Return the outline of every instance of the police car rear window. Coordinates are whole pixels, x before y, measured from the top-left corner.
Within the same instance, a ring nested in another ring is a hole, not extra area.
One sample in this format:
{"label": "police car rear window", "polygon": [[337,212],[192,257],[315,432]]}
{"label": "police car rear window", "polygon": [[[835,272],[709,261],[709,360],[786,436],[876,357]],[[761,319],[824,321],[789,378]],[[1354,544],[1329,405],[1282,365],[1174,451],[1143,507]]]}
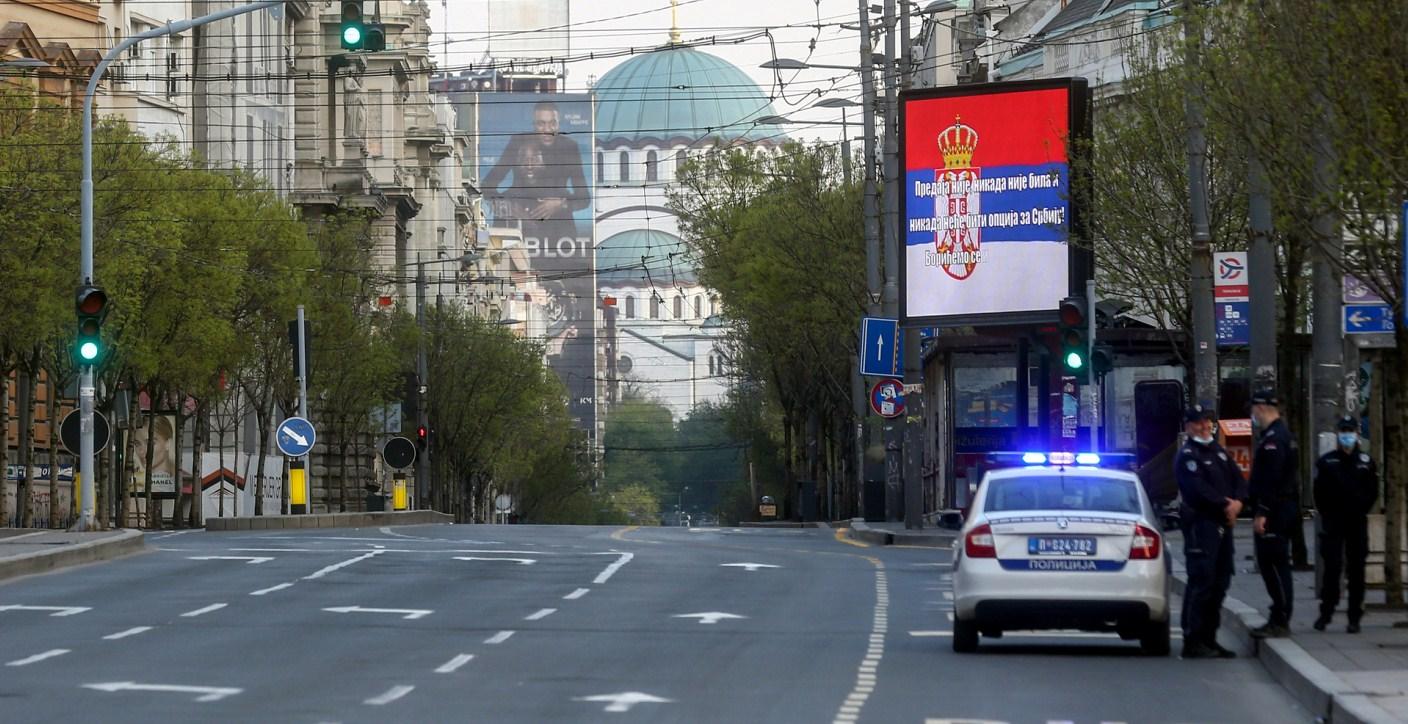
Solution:
{"label": "police car rear window", "polygon": [[1116,512],[1137,514],[1141,512],[1139,497],[1135,482],[1117,479],[1072,475],[1039,475],[996,479],[990,483],[984,508],[986,512],[1046,510]]}

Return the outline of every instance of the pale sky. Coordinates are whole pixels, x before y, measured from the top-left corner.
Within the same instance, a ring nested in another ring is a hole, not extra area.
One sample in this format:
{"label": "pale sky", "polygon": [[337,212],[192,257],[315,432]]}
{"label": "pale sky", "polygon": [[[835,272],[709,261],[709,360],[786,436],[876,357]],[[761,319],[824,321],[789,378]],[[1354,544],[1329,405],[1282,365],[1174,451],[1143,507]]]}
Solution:
{"label": "pale sky", "polygon": [[[773,101],[776,112],[798,120],[841,120],[841,110],[823,108],[805,109],[818,98],[814,91],[823,90],[826,96],[859,100],[859,78],[852,70],[822,69],[783,72],[784,87],[779,91],[773,73],[758,66],[775,56],[823,64],[855,66],[860,58],[858,33],[840,28],[839,23],[856,24],[859,4],[852,0],[679,0],[678,16],[681,35],[685,42],[716,36],[720,44],[700,49],[728,60],[750,75]],[[646,49],[668,42],[671,23],[670,0],[571,0],[570,5],[570,56],[621,50],[632,47]],[[429,0],[432,12],[432,46],[437,64],[457,70],[483,60],[492,36],[487,32],[488,0]],[[569,62],[567,82],[568,91],[583,91],[592,77],[598,78],[627,57]],[[787,127],[793,138],[839,139],[840,127],[798,125]],[[559,29],[549,29],[534,33],[558,54],[567,54],[569,38]],[[770,29],[773,37],[757,37],[738,44],[723,43],[763,29]],[[848,109],[851,137],[858,133],[859,109]]]}

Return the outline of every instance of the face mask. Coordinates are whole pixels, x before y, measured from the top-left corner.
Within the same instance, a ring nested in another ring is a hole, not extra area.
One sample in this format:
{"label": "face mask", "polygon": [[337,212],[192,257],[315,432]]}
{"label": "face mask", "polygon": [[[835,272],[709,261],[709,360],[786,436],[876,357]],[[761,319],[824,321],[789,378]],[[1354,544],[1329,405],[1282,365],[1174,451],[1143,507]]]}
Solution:
{"label": "face mask", "polygon": [[1194,441],[1202,445],[1207,445],[1213,443],[1213,437],[1209,436],[1207,437],[1203,437],[1193,436]]}
{"label": "face mask", "polygon": [[1347,432],[1338,434],[1339,444],[1345,448],[1353,448],[1357,443],[1357,433]]}

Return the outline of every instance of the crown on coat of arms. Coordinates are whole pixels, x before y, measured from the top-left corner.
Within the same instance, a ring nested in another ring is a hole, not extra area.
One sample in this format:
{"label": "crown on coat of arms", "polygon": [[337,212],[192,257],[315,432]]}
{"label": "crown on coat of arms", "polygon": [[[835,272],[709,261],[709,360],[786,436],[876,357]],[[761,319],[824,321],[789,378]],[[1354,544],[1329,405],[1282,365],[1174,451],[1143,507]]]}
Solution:
{"label": "crown on coat of arms", "polygon": [[970,168],[972,160],[978,141],[978,133],[971,127],[962,123],[960,116],[956,115],[954,124],[946,128],[939,133],[936,140],[940,152],[947,168]]}

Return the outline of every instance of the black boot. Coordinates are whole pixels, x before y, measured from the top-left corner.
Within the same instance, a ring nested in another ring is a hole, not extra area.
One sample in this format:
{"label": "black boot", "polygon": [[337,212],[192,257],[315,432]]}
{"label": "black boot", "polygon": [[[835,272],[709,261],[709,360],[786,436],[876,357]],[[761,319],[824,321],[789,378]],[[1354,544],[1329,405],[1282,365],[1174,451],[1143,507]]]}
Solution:
{"label": "black boot", "polygon": [[1290,635],[1289,628],[1285,625],[1277,623],[1268,623],[1260,627],[1253,629],[1249,632],[1252,637],[1257,639],[1270,638],[1282,638]]}
{"label": "black boot", "polygon": [[1314,623],[1313,628],[1317,631],[1325,631],[1332,618],[1332,612],[1326,612],[1322,611]]}
{"label": "black boot", "polygon": [[1350,634],[1357,634],[1361,632],[1361,627],[1358,619],[1353,619],[1348,623],[1346,631]]}

